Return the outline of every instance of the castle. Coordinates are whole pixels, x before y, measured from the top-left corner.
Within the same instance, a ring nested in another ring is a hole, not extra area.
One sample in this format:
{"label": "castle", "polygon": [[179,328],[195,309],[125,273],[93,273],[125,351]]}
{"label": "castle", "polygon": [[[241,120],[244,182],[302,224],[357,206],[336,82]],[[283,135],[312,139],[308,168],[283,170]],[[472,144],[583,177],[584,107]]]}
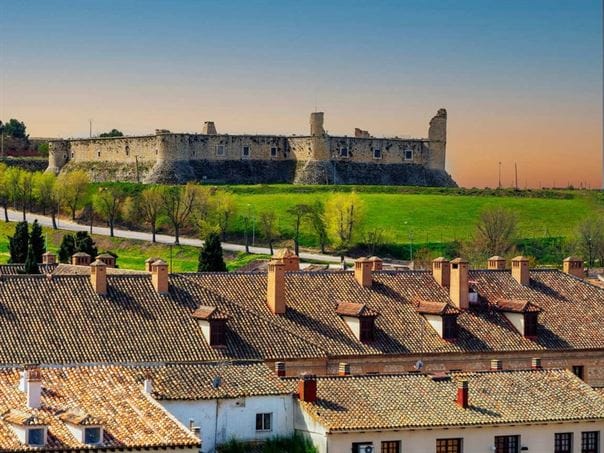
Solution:
{"label": "castle", "polygon": [[118,180],[151,183],[182,183],[190,181],[213,183],[375,184],[394,185],[455,186],[455,182],[445,170],[447,111],[441,108],[430,122],[427,139],[375,138],[366,131],[357,128],[353,136],[329,136],[324,128],[324,112],[315,112],[310,114],[310,136],[248,135],[218,134],[214,122],[206,122],[200,134],[173,133],[159,128],[154,135],[122,137],[59,140],[50,142],[48,171],[56,172],[85,169],[95,181]]}

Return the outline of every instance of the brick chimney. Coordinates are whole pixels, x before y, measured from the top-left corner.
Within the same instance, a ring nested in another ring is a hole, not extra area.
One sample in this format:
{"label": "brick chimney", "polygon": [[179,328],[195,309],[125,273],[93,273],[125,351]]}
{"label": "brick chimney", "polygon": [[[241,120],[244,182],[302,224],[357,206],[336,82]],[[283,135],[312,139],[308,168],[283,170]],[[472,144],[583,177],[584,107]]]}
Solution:
{"label": "brick chimney", "polygon": [[369,259],[365,258],[360,258],[355,261],[354,275],[357,282],[363,287],[368,288],[372,286],[372,269],[373,263]]}
{"label": "brick chimney", "polygon": [[269,307],[273,314],[283,314],[286,312],[285,293],[285,265],[279,261],[272,260],[268,264],[267,301]]}
{"label": "brick chimney", "polygon": [[91,283],[95,292],[100,295],[107,295],[107,265],[103,262],[99,260],[95,260],[90,266],[90,277]]}
{"label": "brick chimney", "polygon": [[56,264],[57,255],[51,252],[47,251],[42,256],[42,264]]}
{"label": "brick chimney", "polygon": [[145,261],[145,271],[151,273],[152,271],[151,265],[160,258],[157,257],[151,257],[146,260]]}
{"label": "brick chimney", "polygon": [[469,265],[467,261],[461,258],[456,258],[450,262],[450,297],[454,305],[461,310],[469,309],[469,299],[468,295],[469,291],[468,278],[468,269]]}
{"label": "brick chimney", "polygon": [[341,362],[339,364],[338,375],[341,376],[349,376],[351,373],[350,363]]}
{"label": "brick chimney", "polygon": [[116,258],[112,255],[108,253],[104,253],[97,256],[96,259],[101,261],[105,263],[109,268],[115,268],[116,266]]}
{"label": "brick chimney", "polygon": [[168,264],[160,259],[155,261],[151,265],[152,283],[156,291],[160,294],[167,294],[169,290],[168,275]]}
{"label": "brick chimney", "polygon": [[543,368],[542,365],[541,358],[532,358],[531,364],[531,368],[534,369],[539,370]]}
{"label": "brick chimney", "polygon": [[450,285],[450,263],[446,258],[442,257],[438,257],[432,261],[432,266],[433,276],[437,283],[442,287],[448,288]]}
{"label": "brick chimney", "polygon": [[42,392],[41,375],[40,369],[37,366],[26,371],[27,375],[26,374],[25,388],[27,399],[27,406],[32,409],[39,409],[41,405],[41,394]]}
{"label": "brick chimney", "polygon": [[578,278],[585,278],[584,270],[583,259],[577,257],[569,256],[563,260],[563,272],[574,276]]}
{"label": "brick chimney", "polygon": [[512,259],[512,275],[515,280],[520,284],[524,286],[528,286],[530,280],[529,273],[528,258],[523,256],[518,256]]}
{"label": "brick chimney", "polygon": [[299,399],[305,402],[314,403],[317,398],[317,385],[316,376],[313,374],[303,374],[300,380],[298,385],[298,389]]}
{"label": "brick chimney", "polygon": [[273,257],[273,260],[279,261],[285,265],[285,272],[295,271],[299,271],[300,269],[299,263],[300,261],[299,257],[289,248],[285,248],[276,253]]}
{"label": "brick chimney", "polygon": [[487,268],[490,270],[505,270],[506,266],[506,260],[504,257],[498,256],[491,256],[487,261]]}
{"label": "brick chimney", "polygon": [[84,252],[78,252],[73,255],[72,256],[72,265],[86,266],[90,265],[92,260],[90,255]]}
{"label": "brick chimney", "polygon": [[502,361],[498,359],[492,359],[490,363],[490,370],[493,371],[500,371],[503,369],[502,366]]}
{"label": "brick chimney", "polygon": [[285,362],[275,362],[275,371],[278,377],[285,377],[286,375],[286,366]]}
{"label": "brick chimney", "polygon": [[369,260],[372,264],[372,271],[382,271],[383,269],[383,260],[376,256],[372,256]]}
{"label": "brick chimney", "polygon": [[467,380],[463,380],[458,383],[457,392],[456,404],[464,409],[468,407],[469,393],[469,386]]}

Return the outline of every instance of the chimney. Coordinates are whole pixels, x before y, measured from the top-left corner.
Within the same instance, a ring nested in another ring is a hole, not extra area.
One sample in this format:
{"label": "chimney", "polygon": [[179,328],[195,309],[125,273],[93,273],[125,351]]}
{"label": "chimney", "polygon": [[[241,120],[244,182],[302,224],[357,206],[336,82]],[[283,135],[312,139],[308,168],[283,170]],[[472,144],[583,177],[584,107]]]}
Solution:
{"label": "chimney", "polygon": [[341,362],[339,364],[338,375],[341,376],[349,376],[351,373],[350,365],[349,363]]}
{"label": "chimney", "polygon": [[151,265],[152,283],[156,291],[160,294],[167,294],[169,289],[168,276],[168,265],[162,260],[161,259],[154,261]]}
{"label": "chimney", "polygon": [[109,268],[115,268],[116,266],[116,258],[112,255],[108,253],[104,253],[97,256],[96,259],[101,261],[105,263]]}
{"label": "chimney", "polygon": [[145,261],[145,271],[151,273],[152,271],[151,265],[160,258],[157,257],[151,257],[146,260]]}
{"label": "chimney", "polygon": [[298,388],[299,398],[302,401],[312,403],[316,402],[317,396],[317,385],[316,376],[312,374],[303,374],[299,382]]}
{"label": "chimney", "polygon": [[500,256],[491,256],[487,261],[487,266],[488,270],[505,270],[506,264],[506,259]]}
{"label": "chimney", "polygon": [[99,260],[95,260],[90,266],[90,278],[93,288],[97,294],[102,295],[107,295],[107,265],[103,262]]}
{"label": "chimney", "polygon": [[532,358],[531,367],[533,369],[538,370],[542,369],[542,363],[540,358]]}
{"label": "chimney", "polygon": [[432,261],[432,265],[433,277],[440,286],[447,288],[450,286],[450,263],[446,258],[442,257],[438,257]]}
{"label": "chimney", "polygon": [[78,252],[73,255],[72,256],[72,265],[86,266],[90,265],[92,260],[90,255],[84,252]]}
{"label": "chimney", "polygon": [[143,383],[143,389],[146,394],[151,395],[153,392],[153,380],[151,374],[146,374],[146,376]]}
{"label": "chimney", "polygon": [[530,279],[529,275],[528,258],[522,256],[518,256],[512,259],[512,275],[515,280],[520,284],[524,286],[528,286]]}
{"label": "chimney", "polygon": [[285,296],[285,265],[279,261],[272,260],[268,264],[267,300],[270,310],[275,314],[284,314],[286,311]]}
{"label": "chimney", "polygon": [[285,362],[275,362],[275,371],[278,377],[285,377],[286,375],[286,367]]}
{"label": "chimney", "polygon": [[360,258],[355,261],[355,267],[354,272],[355,278],[359,284],[363,287],[368,288],[372,286],[372,276],[371,272],[373,264],[371,261],[366,258]]}
{"label": "chimney", "polygon": [[498,359],[492,359],[490,363],[490,370],[493,371],[500,371],[503,369],[502,366],[502,361]]}
{"label": "chimney", "polygon": [[584,278],[584,271],[583,260],[577,257],[569,256],[563,260],[563,272],[574,276],[578,278]]}
{"label": "chimney", "polygon": [[454,305],[461,310],[469,309],[469,299],[468,292],[469,294],[468,275],[468,262],[461,258],[453,259],[450,264],[450,297]]}
{"label": "chimney", "polygon": [[469,388],[467,380],[463,380],[458,383],[457,392],[456,404],[465,409],[468,407],[469,393]]}
{"label": "chimney", "polygon": [[299,263],[300,259],[291,249],[285,248],[276,253],[272,260],[278,261],[284,264],[286,272],[295,271],[299,271],[300,269]]}
{"label": "chimney", "polygon": [[371,270],[374,271],[382,271],[383,269],[383,260],[376,256],[372,256],[369,260],[372,264],[372,266]]}
{"label": "chimney", "polygon": [[56,261],[57,255],[51,252],[47,251],[42,256],[42,264],[56,264]]}
{"label": "chimney", "polygon": [[40,408],[41,404],[41,394],[42,390],[41,381],[41,374],[39,368],[35,367],[30,369],[26,371],[27,375],[25,384],[26,388],[27,401],[27,405],[29,408],[36,409]]}

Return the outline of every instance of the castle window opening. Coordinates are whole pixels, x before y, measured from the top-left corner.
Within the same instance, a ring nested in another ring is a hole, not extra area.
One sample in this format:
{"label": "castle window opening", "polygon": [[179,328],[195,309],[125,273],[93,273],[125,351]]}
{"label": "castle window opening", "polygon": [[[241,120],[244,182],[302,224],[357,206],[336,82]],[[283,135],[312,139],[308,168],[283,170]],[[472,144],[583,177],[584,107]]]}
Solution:
{"label": "castle window opening", "polygon": [[408,161],[413,160],[413,150],[411,149],[406,149],[404,152],[404,160]]}
{"label": "castle window opening", "polygon": [[[74,151],[71,151],[71,157],[73,160],[74,156]],[[66,157],[65,155],[64,157]]]}
{"label": "castle window opening", "polygon": [[246,158],[250,157],[250,146],[246,145],[242,147],[242,157]]}
{"label": "castle window opening", "polygon": [[277,147],[271,147],[270,153],[271,157],[277,157]]}
{"label": "castle window opening", "polygon": [[381,159],[382,157],[381,149],[377,148],[376,147],[373,151],[373,158],[376,159]]}
{"label": "castle window opening", "polygon": [[129,156],[129,148],[128,144],[125,148],[125,152],[126,156]]}
{"label": "castle window opening", "polygon": [[225,155],[225,146],[223,145],[216,145],[216,156],[217,156],[221,157]]}
{"label": "castle window opening", "polygon": [[341,148],[340,149],[340,157],[348,158],[349,156],[349,151],[347,147],[343,147]]}
{"label": "castle window opening", "polygon": [[97,157],[99,157],[100,159],[101,155],[101,151],[99,150],[97,150]]}

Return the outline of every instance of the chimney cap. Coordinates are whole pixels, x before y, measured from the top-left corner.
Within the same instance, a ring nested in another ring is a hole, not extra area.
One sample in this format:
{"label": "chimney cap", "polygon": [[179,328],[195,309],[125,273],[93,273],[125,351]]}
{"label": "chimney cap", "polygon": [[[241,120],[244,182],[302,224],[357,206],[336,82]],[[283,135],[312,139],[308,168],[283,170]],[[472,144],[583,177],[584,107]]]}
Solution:
{"label": "chimney cap", "polygon": [[90,255],[85,252],[77,252],[72,255],[72,256],[79,257],[91,257],[91,255]]}
{"label": "chimney cap", "polygon": [[527,262],[529,261],[528,257],[521,255],[515,257],[510,261],[515,262]]}
{"label": "chimney cap", "polygon": [[496,255],[489,258],[487,259],[490,261],[505,261],[505,258],[501,256],[497,255]]}
{"label": "chimney cap", "polygon": [[155,257],[150,257],[144,261],[146,262],[144,263],[152,263],[160,259],[161,258]]}
{"label": "chimney cap", "polygon": [[46,251],[46,252],[41,255],[44,256],[56,256],[56,254],[55,253],[50,251]]}
{"label": "chimney cap", "polygon": [[106,263],[98,259],[97,259],[89,265],[92,267],[107,267]]}
{"label": "chimney cap", "polygon": [[111,258],[111,259],[115,258],[114,256],[106,252],[103,253],[96,256],[98,262],[98,258]]}
{"label": "chimney cap", "polygon": [[287,247],[284,248],[279,250],[274,254],[273,258],[288,258],[297,257],[297,256],[291,248]]}
{"label": "chimney cap", "polygon": [[568,256],[562,261],[565,262],[583,262],[583,259],[579,257],[575,256]]}
{"label": "chimney cap", "polygon": [[454,259],[450,262],[453,264],[467,264],[469,263],[466,259],[459,257]]}
{"label": "chimney cap", "polygon": [[438,257],[432,260],[432,262],[449,262],[449,260],[444,257],[440,256],[441,257]]}
{"label": "chimney cap", "polygon": [[383,260],[377,256],[372,256],[368,258],[369,261],[374,262],[383,262]]}
{"label": "chimney cap", "polygon": [[158,259],[152,263],[152,267],[167,266],[167,263],[161,259]]}

